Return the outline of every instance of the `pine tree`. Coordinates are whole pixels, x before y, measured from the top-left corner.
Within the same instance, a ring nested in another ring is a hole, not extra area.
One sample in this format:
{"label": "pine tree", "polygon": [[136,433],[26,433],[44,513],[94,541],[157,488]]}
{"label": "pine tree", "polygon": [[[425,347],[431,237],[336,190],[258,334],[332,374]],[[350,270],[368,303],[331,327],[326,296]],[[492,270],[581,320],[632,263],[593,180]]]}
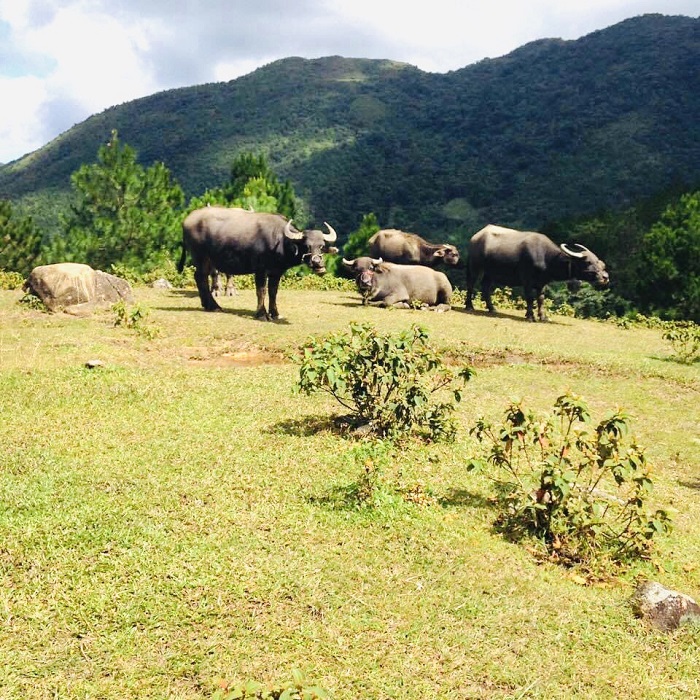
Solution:
{"label": "pine tree", "polygon": [[344,257],[350,259],[368,255],[368,241],[380,228],[375,213],[369,213],[364,216],[361,222],[358,230],[350,234],[343,248]]}
{"label": "pine tree", "polygon": [[26,276],[36,265],[41,264],[42,250],[42,236],[31,217],[18,217],[14,214],[12,204],[6,200],[0,200],[0,269],[20,273]]}
{"label": "pine tree", "polygon": [[172,182],[169,170],[160,162],[146,169],[137,162],[136,152],[126,144],[121,145],[117,132],[113,131],[109,142],[98,150],[97,163],[82,166],[70,177],[77,201],[71,207],[71,213],[62,220],[64,238],[55,241],[52,256],[88,264],[96,268],[107,269],[112,265],[120,264],[139,272],[147,271],[173,257],[181,241],[181,208],[184,202],[184,195],[179,185]]}
{"label": "pine tree", "polygon": [[700,323],[700,191],[683,195],[677,203],[668,207],[660,219],[642,239],[642,264],[639,271],[640,296],[651,311],[658,311],[675,318],[690,320]]}

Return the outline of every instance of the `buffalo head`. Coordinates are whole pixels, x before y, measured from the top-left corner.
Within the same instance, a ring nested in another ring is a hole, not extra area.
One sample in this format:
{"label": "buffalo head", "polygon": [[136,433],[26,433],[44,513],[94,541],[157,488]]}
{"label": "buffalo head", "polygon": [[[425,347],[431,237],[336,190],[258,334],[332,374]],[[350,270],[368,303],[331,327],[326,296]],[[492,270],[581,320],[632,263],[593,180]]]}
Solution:
{"label": "buffalo head", "polygon": [[334,254],[338,252],[337,248],[328,245],[336,241],[337,237],[336,231],[326,222],[324,223],[329,233],[311,229],[302,231],[296,230],[290,218],[285,227],[284,234],[286,238],[298,244],[300,248],[302,262],[308,265],[315,274],[322,275],[326,272],[324,257],[324,253]]}
{"label": "buffalo head", "polygon": [[569,257],[572,271],[571,277],[589,282],[599,287],[606,287],[609,283],[609,275],[606,269],[605,263],[589,250],[581,244],[573,244],[573,248],[561,243],[560,247],[563,252]]}
{"label": "buffalo head", "polygon": [[371,291],[373,284],[374,276],[377,270],[383,263],[382,257],[375,259],[368,256],[363,256],[358,258],[350,260],[343,258],[342,262],[346,269],[350,271],[354,278],[359,291],[364,297]]}
{"label": "buffalo head", "polygon": [[436,262],[442,262],[449,266],[456,266],[459,262],[460,254],[459,256],[459,251],[456,246],[449,244],[444,244],[432,255]]}

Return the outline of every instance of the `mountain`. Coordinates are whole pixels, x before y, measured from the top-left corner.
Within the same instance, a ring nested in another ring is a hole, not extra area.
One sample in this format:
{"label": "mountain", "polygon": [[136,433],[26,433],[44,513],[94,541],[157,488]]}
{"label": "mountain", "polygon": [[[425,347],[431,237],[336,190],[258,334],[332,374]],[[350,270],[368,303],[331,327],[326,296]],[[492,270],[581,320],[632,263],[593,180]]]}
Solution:
{"label": "mountain", "polygon": [[280,178],[290,180],[314,221],[330,220],[343,236],[357,227],[364,213],[375,212],[382,226],[394,226],[460,241],[487,222],[536,228],[553,221],[608,209],[617,209],[670,187],[695,188],[700,184],[700,18],[644,14],[575,40],[545,39],[530,43],[501,58],[489,59],[446,74],[429,74],[409,65],[384,60],[350,59],[336,56],[312,60],[288,57],[232,81],[166,91],[113,107],[82,122],[37,151],[0,168],[0,199],[63,201],[60,194],[70,189],[70,176],[81,164],[94,162],[98,148],[116,128],[122,141],[135,148],[144,166],[162,160],[190,196],[227,181],[232,160],[243,151],[264,153]]}

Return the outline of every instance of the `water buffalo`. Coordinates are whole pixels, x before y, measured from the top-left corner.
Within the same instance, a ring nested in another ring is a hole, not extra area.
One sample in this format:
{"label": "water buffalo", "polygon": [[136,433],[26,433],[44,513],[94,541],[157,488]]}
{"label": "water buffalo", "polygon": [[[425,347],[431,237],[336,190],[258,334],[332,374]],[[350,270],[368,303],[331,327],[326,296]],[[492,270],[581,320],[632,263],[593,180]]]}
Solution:
{"label": "water buffalo", "polygon": [[494,308],[491,299],[491,294],[495,286],[522,286],[527,304],[526,319],[534,321],[534,301],[537,297],[539,321],[546,320],[543,308],[544,297],[543,289],[551,281],[578,280],[587,281],[597,286],[607,286],[610,277],[605,269],[605,264],[584,246],[575,243],[573,248],[564,244],[558,245],[541,233],[516,230],[490,224],[484,227],[471,238],[468,249],[466,309],[473,310],[473,291],[478,278],[482,276],[482,295],[489,311],[493,314]]}
{"label": "water buffalo", "polygon": [[[327,222],[328,233],[316,230],[299,231],[282,215],[215,206],[208,206],[193,211],[183,220],[183,248],[178,270],[182,271],[188,250],[195,266],[195,277],[202,306],[206,311],[217,311],[221,308],[212,296],[208,278],[214,270],[230,275],[255,274],[257,305],[256,317],[267,320],[279,318],[276,299],[281,276],[288,268],[305,263],[317,274],[325,274],[324,253],[337,253],[337,249],[328,246],[338,238],[333,228]],[[267,288],[269,296],[269,312],[265,307],[265,294]]]}
{"label": "water buffalo", "polygon": [[386,261],[401,264],[418,264],[433,267],[440,263],[455,267],[459,261],[459,250],[452,244],[431,244],[416,234],[404,232],[396,229],[382,229],[375,234],[368,240],[370,257],[381,258]]}
{"label": "water buffalo", "polygon": [[363,303],[386,307],[410,308],[418,304],[437,308],[439,310],[449,310],[451,301],[452,287],[446,275],[427,266],[415,265],[403,265],[391,263],[365,256],[352,260],[343,259],[344,266],[354,274],[357,286],[363,298]]}

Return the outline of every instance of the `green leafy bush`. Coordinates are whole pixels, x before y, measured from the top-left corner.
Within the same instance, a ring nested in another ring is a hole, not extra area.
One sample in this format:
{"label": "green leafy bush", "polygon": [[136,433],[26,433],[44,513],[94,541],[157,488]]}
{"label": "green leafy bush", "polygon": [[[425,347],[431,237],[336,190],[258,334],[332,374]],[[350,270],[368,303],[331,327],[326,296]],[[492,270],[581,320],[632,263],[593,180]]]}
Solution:
{"label": "green leafy bush", "polygon": [[618,410],[592,426],[587,406],[580,398],[568,393],[558,397],[550,416],[539,416],[525,409],[521,403],[511,403],[506,410],[503,423],[494,425],[481,418],[472,430],[478,441],[489,446],[486,459],[473,459],[467,465],[469,470],[485,470],[489,462],[497,471],[489,475],[495,483],[498,509],[497,528],[517,541],[527,537],[534,537],[542,544],[547,555],[562,563],[583,565],[594,569],[646,557],[650,554],[653,537],[670,530],[670,518],[664,510],[649,511],[647,505],[653,487],[650,472],[643,450],[634,443],[626,447],[624,438],[628,430],[628,417]]}
{"label": "green leafy bush", "polygon": [[230,686],[225,681],[212,697],[212,700],[325,700],[330,697],[323,688],[315,685],[308,685],[300,672],[296,669],[292,670],[293,679],[285,683],[267,686],[255,681],[249,681],[240,685]]}
{"label": "green leafy bush", "polygon": [[19,299],[18,303],[28,310],[39,311],[45,313],[50,313],[50,311],[41,298],[32,293],[27,292]]}
{"label": "green leafy bush", "polygon": [[700,326],[691,321],[679,321],[677,322],[668,322],[662,336],[664,340],[668,341],[671,345],[675,354],[675,358],[681,362],[690,364],[700,359]]}
{"label": "green leafy bush", "polygon": [[[349,333],[338,333],[319,339],[311,339],[302,350],[298,388],[307,395],[320,390],[327,392],[349,411],[359,424],[368,424],[377,436],[393,439],[414,433],[428,440],[449,440],[454,438],[456,429],[453,418],[454,402],[462,399],[457,381],[467,382],[473,374],[471,368],[465,367],[456,373],[447,368],[438,353],[429,346],[427,331],[417,325],[396,335],[382,334],[369,324],[351,323]],[[435,400],[439,392],[447,392],[445,400]]]}
{"label": "green leafy bush", "polygon": [[130,307],[122,300],[118,301],[111,308],[114,314],[114,326],[121,326],[134,331],[138,334],[150,340],[156,337],[161,332],[159,327],[147,321],[150,311],[137,303]]}
{"label": "green leafy bush", "polygon": [[21,289],[25,282],[25,276],[17,272],[0,269],[0,289],[5,290],[16,290]]}

